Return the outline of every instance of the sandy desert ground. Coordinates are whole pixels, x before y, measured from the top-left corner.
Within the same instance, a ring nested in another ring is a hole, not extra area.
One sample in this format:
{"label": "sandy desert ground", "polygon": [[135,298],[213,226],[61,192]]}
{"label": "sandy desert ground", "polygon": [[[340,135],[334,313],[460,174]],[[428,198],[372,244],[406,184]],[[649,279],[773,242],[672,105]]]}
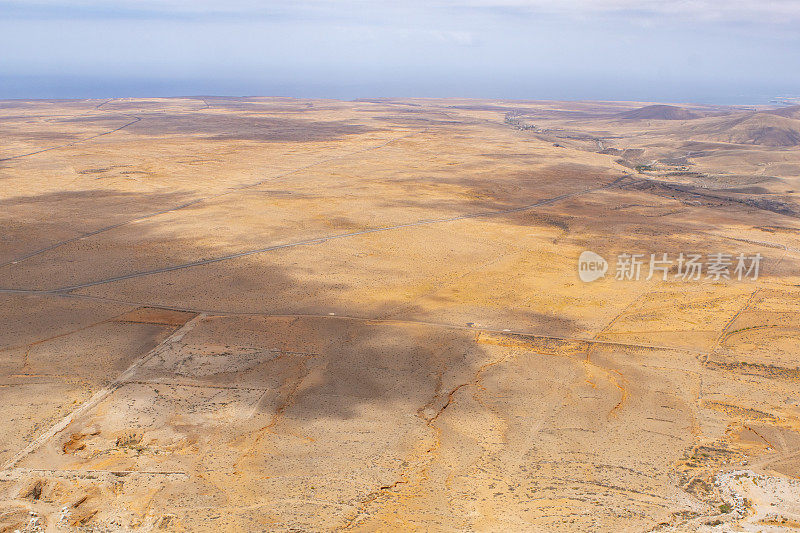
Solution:
{"label": "sandy desert ground", "polygon": [[[655,105],[638,102],[532,102],[415,99],[353,101],[200,97],[196,98],[0,102],[0,531],[786,531],[800,524],[800,106],[745,108]],[[763,256],[759,278],[684,281],[674,276],[617,280],[612,261],[621,254],[720,253]],[[590,249],[612,264],[605,277],[587,284],[578,277],[578,256]]]}

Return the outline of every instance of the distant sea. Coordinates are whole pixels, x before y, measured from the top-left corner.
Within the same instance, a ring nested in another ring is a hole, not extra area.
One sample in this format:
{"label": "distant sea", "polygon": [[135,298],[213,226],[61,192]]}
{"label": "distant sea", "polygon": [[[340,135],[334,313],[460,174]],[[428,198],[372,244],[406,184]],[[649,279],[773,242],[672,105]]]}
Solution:
{"label": "distant sea", "polygon": [[800,103],[800,87],[718,87],[689,84],[685,86],[641,81],[628,83],[624,80],[615,84],[604,83],[591,80],[541,80],[526,82],[511,82],[479,80],[428,82],[401,79],[381,81],[338,80],[334,82],[315,80],[294,81],[206,79],[154,79],[90,78],[75,76],[24,76],[4,75],[0,71],[0,99],[97,99],[117,97],[171,97],[205,95],[228,96],[272,96],[350,100],[373,97],[452,97],[517,100],[603,100],[730,105],[788,105]]}

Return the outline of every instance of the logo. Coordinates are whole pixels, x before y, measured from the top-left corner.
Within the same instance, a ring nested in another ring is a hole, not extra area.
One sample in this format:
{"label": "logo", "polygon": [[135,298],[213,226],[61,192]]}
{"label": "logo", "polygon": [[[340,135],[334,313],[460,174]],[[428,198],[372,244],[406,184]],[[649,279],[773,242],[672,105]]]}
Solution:
{"label": "logo", "polygon": [[603,257],[591,251],[585,251],[580,254],[578,265],[578,272],[580,279],[584,282],[592,282],[601,278],[605,275],[608,270],[608,263]]}

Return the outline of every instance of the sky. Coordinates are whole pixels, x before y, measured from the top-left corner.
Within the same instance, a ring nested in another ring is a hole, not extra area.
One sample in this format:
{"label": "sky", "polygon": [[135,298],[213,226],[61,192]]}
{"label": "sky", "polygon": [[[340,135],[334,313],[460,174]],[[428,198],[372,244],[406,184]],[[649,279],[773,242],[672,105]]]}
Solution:
{"label": "sky", "polygon": [[391,97],[466,97],[512,99],[593,99],[736,104],[765,103],[775,96],[800,96],[800,0],[659,0],[463,0],[300,0],[289,2],[241,0],[0,0],[0,98],[88,98],[199,95],[256,95],[336,98]]}

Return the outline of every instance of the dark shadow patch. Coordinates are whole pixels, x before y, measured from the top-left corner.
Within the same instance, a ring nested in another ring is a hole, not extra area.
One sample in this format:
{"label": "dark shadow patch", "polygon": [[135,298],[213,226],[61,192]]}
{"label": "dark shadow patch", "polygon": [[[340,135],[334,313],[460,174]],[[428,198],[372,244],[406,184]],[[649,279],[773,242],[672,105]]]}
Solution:
{"label": "dark shadow patch", "polygon": [[[411,178],[396,179],[392,181],[407,189],[406,201],[392,203],[412,207],[423,207],[463,214],[481,211],[492,211],[508,209],[532,204],[568,193],[577,192],[613,181],[620,174],[611,174],[608,170],[576,163],[562,163],[534,170],[508,170],[499,174],[494,172],[476,172],[466,177],[453,176],[450,172]],[[464,189],[460,198],[447,201],[425,194],[429,189],[438,185],[455,186]]]}
{"label": "dark shadow patch", "polygon": [[3,132],[2,135],[5,142],[12,141],[39,143],[43,143],[47,144],[54,143],[60,144],[73,142],[84,138],[86,134],[81,134],[62,132],[19,132],[14,131],[10,132]]}
{"label": "dark shadow patch", "polygon": [[130,214],[143,214],[152,208],[156,210],[181,203],[186,200],[187,195],[178,193],[169,193],[143,194],[101,190],[76,190],[32,195],[20,195],[0,199],[0,208],[8,209],[21,207],[27,209],[41,209],[42,218],[76,222],[75,216],[79,215],[83,221],[88,216],[94,218]]}
{"label": "dark shadow patch", "polygon": [[[266,387],[275,391],[275,401],[254,405],[256,411],[273,416],[278,410],[286,419],[301,420],[333,418],[346,419],[356,417],[366,408],[385,408],[403,404],[420,409],[427,405],[442,407],[451,389],[471,382],[481,367],[491,360],[482,342],[475,342],[482,331],[467,327],[459,328],[400,321],[380,322],[339,317],[302,316],[270,317],[227,317],[211,317],[185,338],[185,345],[176,353],[159,354],[138,376],[140,380],[155,382],[189,381],[194,384],[221,387],[245,386],[258,389]],[[531,340],[528,336],[502,334],[512,344],[523,345]],[[574,331],[574,323],[561,319],[565,331]],[[442,377],[446,374],[451,378],[445,382]]]}
{"label": "dark shadow patch", "polygon": [[[184,114],[140,114],[142,120],[127,127],[125,131],[131,134],[153,136],[171,135],[190,136],[199,136],[210,140],[231,141],[237,140],[271,142],[300,142],[338,140],[348,135],[370,132],[375,130],[363,125],[350,124],[344,121],[317,121],[287,118],[206,114],[202,113],[188,113]],[[66,119],[65,122],[73,122],[107,124],[116,123],[129,116],[121,115],[100,117],[95,116]]]}
{"label": "dark shadow patch", "polygon": [[461,125],[465,122],[457,120],[446,120],[423,117],[416,117],[397,115],[386,115],[384,116],[374,117],[373,119],[378,121],[391,123],[397,125],[425,126],[442,125]]}
{"label": "dark shadow patch", "polygon": [[44,249],[49,249],[63,241],[77,239],[82,235],[95,232],[186,204],[191,198],[188,194],[174,193],[154,193],[146,195],[114,191],[92,190],[79,190],[30,195],[23,195],[0,199],[0,221],[4,227],[0,237],[0,265]]}

